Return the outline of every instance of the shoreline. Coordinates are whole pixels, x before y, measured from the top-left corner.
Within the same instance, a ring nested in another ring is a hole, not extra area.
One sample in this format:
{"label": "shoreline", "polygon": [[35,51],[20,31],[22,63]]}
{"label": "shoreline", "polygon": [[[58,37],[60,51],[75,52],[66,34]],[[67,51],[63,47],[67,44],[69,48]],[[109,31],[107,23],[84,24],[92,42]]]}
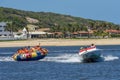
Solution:
{"label": "shoreline", "polygon": [[80,46],[89,45],[93,43],[96,45],[120,45],[120,38],[114,38],[110,39],[39,39],[29,40],[25,40],[21,41],[23,40],[19,41],[1,41],[0,43],[0,47],[21,47],[30,46],[34,46],[40,43],[42,47],[43,46]]}

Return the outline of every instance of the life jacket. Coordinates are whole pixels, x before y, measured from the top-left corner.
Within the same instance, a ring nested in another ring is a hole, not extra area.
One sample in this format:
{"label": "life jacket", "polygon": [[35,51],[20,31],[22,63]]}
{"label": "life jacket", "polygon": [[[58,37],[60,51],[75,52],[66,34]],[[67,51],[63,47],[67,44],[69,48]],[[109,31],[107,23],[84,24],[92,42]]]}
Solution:
{"label": "life jacket", "polygon": [[27,53],[26,54],[26,58],[31,58],[33,56],[31,54]]}
{"label": "life jacket", "polygon": [[21,53],[24,54],[26,52],[23,50],[21,50]]}
{"label": "life jacket", "polygon": [[30,48],[29,53],[32,53],[34,51],[31,49]]}
{"label": "life jacket", "polygon": [[26,49],[23,51],[26,53],[30,52]]}
{"label": "life jacket", "polygon": [[24,50],[20,50],[19,49],[18,54],[23,54],[24,52]]}

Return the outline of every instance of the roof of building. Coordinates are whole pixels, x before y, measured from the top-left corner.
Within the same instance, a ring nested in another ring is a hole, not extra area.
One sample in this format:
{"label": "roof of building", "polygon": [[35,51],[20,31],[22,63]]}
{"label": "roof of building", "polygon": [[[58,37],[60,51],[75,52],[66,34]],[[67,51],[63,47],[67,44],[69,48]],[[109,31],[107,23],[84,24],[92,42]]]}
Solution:
{"label": "roof of building", "polygon": [[25,32],[27,31],[25,27],[24,28],[22,31]]}
{"label": "roof of building", "polygon": [[51,33],[46,32],[38,31],[40,32],[36,31],[34,32],[29,32],[29,34],[39,35],[40,34],[53,34]]}
{"label": "roof of building", "polygon": [[89,34],[87,33],[91,34],[94,32],[92,31],[87,32],[89,31],[80,31],[77,33],[82,34]]}
{"label": "roof of building", "polygon": [[106,32],[115,33],[120,33],[120,30],[106,30]]}

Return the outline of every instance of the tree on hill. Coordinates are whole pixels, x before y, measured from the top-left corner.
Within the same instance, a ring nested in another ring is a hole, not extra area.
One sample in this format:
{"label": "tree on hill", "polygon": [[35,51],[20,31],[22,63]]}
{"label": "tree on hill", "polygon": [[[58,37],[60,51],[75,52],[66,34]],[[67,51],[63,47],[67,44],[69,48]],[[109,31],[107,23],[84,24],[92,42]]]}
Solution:
{"label": "tree on hill", "polygon": [[[38,12],[26,11],[9,8],[6,8],[0,7],[0,21],[3,22],[3,21],[8,22],[12,22],[12,25],[13,31],[17,31],[21,29],[22,29],[28,25],[26,24],[30,24],[38,26],[40,28],[51,28],[49,29],[53,32],[59,31],[57,32],[72,32],[83,31],[87,31],[87,26],[92,30],[99,30],[103,31],[107,29],[115,29],[120,30],[120,25],[109,22],[96,20],[89,19],[85,19],[80,17],[74,17],[69,15],[65,15],[59,14],[48,12]],[[38,21],[37,23],[31,23],[25,18],[28,17]],[[9,25],[7,29],[9,30]]]}

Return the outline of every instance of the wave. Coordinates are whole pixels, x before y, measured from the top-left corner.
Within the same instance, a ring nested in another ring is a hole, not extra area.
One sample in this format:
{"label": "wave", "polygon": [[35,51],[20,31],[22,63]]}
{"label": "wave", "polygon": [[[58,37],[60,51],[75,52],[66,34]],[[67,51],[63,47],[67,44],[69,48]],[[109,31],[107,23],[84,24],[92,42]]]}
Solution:
{"label": "wave", "polygon": [[12,57],[8,56],[6,57],[2,56],[4,57],[0,57],[0,61],[14,61]]}
{"label": "wave", "polygon": [[1,52],[0,54],[13,54],[15,52]]}
{"label": "wave", "polygon": [[118,59],[119,59],[119,57],[111,55],[106,55],[108,56],[104,56],[104,61],[112,61]]}
{"label": "wave", "polygon": [[[60,55],[52,57],[46,57],[43,59],[42,59],[38,61],[42,61],[55,62],[68,63],[74,63],[81,62],[80,57],[79,58],[78,54],[63,54],[61,55]],[[6,61],[4,62],[10,61],[14,61],[14,59],[12,57],[8,56],[0,56],[0,61]]]}
{"label": "wave", "polygon": [[[77,54],[64,54],[54,57],[47,57],[41,61],[48,61],[55,62],[68,63],[82,63],[82,58]],[[106,56],[102,56],[104,60],[102,61],[111,61],[119,59],[119,57],[118,56],[108,55]]]}
{"label": "wave", "polygon": [[120,51],[120,49],[99,49],[102,51]]}
{"label": "wave", "polygon": [[[54,62],[67,63],[82,63],[82,58],[77,54],[60,54],[62,55],[58,55],[53,57],[47,56],[43,59],[39,60],[40,61]],[[104,59],[104,61],[112,61],[118,59],[119,59],[119,57],[111,55],[107,55],[109,56],[102,56]],[[0,56],[0,61],[14,61],[12,57],[8,56]]]}
{"label": "wave", "polygon": [[50,51],[50,53],[68,53],[69,52],[70,53],[77,52],[77,50],[58,50],[54,51]]}
{"label": "wave", "polygon": [[78,54],[64,54],[54,57],[47,57],[41,61],[46,61],[55,62],[68,63],[76,63],[80,62],[78,63],[83,62],[81,60],[83,59],[79,57]]}

